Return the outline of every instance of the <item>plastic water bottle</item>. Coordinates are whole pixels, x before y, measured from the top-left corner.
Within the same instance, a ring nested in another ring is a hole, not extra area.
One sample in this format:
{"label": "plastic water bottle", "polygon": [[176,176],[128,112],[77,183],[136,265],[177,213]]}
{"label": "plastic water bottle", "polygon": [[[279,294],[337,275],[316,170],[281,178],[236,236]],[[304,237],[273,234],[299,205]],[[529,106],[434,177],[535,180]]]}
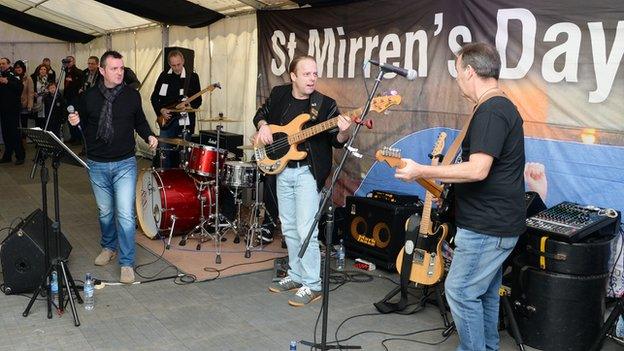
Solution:
{"label": "plastic water bottle", "polygon": [[296,351],[297,349],[297,342],[295,341],[291,341],[290,344],[289,351]]}
{"label": "plastic water bottle", "polygon": [[94,308],[94,287],[93,280],[90,273],[86,273],[86,278],[84,284],[84,300],[85,310],[93,310]]}
{"label": "plastic water bottle", "polygon": [[57,299],[58,293],[58,276],[56,271],[52,271],[51,276],[50,288],[51,292],[51,300],[54,301]]}
{"label": "plastic water bottle", "polygon": [[340,243],[336,254],[336,268],[339,272],[340,271],[344,270],[345,266],[345,249],[343,241],[343,239],[340,239]]}
{"label": "plastic water bottle", "polygon": [[616,326],[616,336],[620,338],[624,338],[624,316],[621,315],[618,319]]}

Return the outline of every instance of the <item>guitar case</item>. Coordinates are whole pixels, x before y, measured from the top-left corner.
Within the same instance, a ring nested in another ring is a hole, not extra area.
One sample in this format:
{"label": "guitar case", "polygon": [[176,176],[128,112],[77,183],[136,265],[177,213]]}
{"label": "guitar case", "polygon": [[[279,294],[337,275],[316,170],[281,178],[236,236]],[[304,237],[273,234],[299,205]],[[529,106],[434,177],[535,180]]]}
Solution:
{"label": "guitar case", "polygon": [[[374,303],[374,305],[380,313],[386,314],[405,310],[407,306],[408,296],[408,286],[410,282],[410,278],[415,245],[419,235],[419,224],[421,220],[420,214],[416,213],[409,217],[406,224],[404,252],[400,273],[400,286],[394,289],[389,293],[380,301]],[[399,292],[401,296],[399,302],[389,302],[389,300]],[[409,314],[414,312],[417,310],[411,310],[409,311],[402,314]],[[423,308],[422,306],[418,306],[417,309]]]}

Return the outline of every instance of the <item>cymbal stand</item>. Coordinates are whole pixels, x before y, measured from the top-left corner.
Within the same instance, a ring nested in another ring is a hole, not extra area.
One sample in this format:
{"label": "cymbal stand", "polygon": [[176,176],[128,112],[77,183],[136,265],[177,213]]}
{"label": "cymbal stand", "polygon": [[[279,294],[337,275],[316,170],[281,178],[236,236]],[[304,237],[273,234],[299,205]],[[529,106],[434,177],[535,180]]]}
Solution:
{"label": "cymbal stand", "polygon": [[223,127],[219,122],[216,127],[216,148],[217,154],[215,166],[215,177],[216,181],[215,192],[215,203],[214,226],[214,230],[215,244],[216,254],[215,263],[218,264],[222,263],[221,256],[221,246],[220,221],[221,217],[219,204],[220,172],[220,158],[221,154],[220,143],[220,137],[221,131]]}
{"label": "cymbal stand", "polygon": [[249,217],[249,230],[247,231],[246,242],[247,243],[245,257],[250,258],[250,252],[253,247],[253,242],[254,238],[259,237],[259,250],[263,250],[263,241],[260,236],[262,229],[260,218],[263,215],[268,217],[271,223],[275,224],[274,220],[266,209],[264,202],[259,199],[260,193],[259,189],[260,175],[258,171],[255,178],[254,202],[251,209]]}

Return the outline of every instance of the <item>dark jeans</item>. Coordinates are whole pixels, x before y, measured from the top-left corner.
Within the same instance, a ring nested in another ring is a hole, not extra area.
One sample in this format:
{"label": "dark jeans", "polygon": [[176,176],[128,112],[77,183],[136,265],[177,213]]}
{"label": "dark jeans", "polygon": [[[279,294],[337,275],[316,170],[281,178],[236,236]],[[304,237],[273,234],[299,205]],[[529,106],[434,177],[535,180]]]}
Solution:
{"label": "dark jeans", "polygon": [[4,160],[11,160],[14,152],[17,160],[21,160],[25,159],[25,151],[21,139],[21,134],[18,129],[20,121],[20,115],[19,110],[0,110],[0,123],[2,131],[2,134],[5,145],[5,149],[2,158]]}

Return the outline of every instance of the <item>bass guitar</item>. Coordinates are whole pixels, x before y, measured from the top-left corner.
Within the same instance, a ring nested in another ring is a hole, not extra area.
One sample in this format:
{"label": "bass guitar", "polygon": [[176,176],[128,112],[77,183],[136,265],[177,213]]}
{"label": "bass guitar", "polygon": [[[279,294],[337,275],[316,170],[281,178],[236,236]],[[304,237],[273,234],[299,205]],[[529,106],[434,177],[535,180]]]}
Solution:
{"label": "bass guitar", "polygon": [[197,110],[190,109],[190,103],[196,99],[204,93],[211,92],[217,88],[221,89],[220,83],[212,84],[183,101],[175,102],[162,107],[169,110],[175,110],[168,116],[161,114],[157,117],[157,122],[161,130],[167,130],[171,126],[172,122],[176,120],[182,116],[180,112],[193,112]]}
{"label": "bass guitar", "polygon": [[[269,145],[255,144],[254,149],[255,158],[259,169],[264,173],[269,174],[279,174],[286,166],[289,160],[302,160],[307,156],[307,152],[298,150],[297,145],[309,138],[320,133],[336,127],[339,116],[314,125],[302,130],[302,126],[311,119],[310,114],[304,114],[297,115],[290,123],[284,126],[270,124],[268,125],[273,136],[273,143]],[[370,110],[380,113],[383,112],[390,107],[401,103],[401,95],[388,95],[373,98],[371,105]],[[343,114],[343,116],[347,116],[353,121],[358,121],[362,113],[362,107]]]}
{"label": "bass guitar", "polygon": [[[444,272],[444,262],[442,254],[442,245],[449,231],[449,227],[446,223],[435,226],[431,218],[431,212],[434,194],[426,190],[425,198],[423,202],[423,212],[420,220],[419,233],[418,237],[414,246],[413,253],[410,277],[410,281],[420,284],[427,285],[432,285],[438,282],[442,279]],[[446,133],[441,132],[431,153],[432,157],[431,165],[437,166],[439,162],[439,156],[444,147],[446,137]],[[396,262],[397,269],[400,273],[404,257],[405,247],[403,247],[397,257]],[[415,217],[410,217],[406,222],[406,230],[414,225],[410,220]]]}

